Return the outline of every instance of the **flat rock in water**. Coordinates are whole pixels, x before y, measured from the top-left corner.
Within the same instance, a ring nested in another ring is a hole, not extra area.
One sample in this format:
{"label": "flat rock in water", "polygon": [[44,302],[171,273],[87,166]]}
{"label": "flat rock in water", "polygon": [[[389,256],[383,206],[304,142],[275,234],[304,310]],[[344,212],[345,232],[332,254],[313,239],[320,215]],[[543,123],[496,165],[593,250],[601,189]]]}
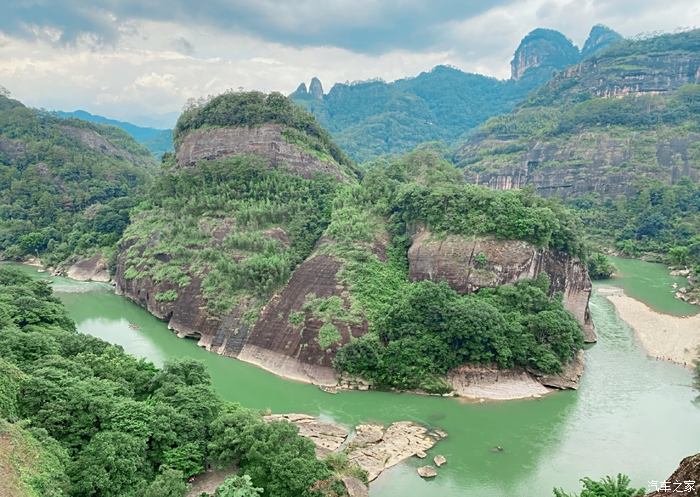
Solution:
{"label": "flat rock in water", "polygon": [[431,466],[422,466],[417,469],[417,473],[423,478],[433,478],[437,476],[437,472],[435,468]]}
{"label": "flat rock in water", "polygon": [[299,429],[299,434],[313,441],[316,446],[316,453],[318,457],[323,457],[330,453],[338,450],[345,441],[349,434],[348,430],[337,424],[321,420],[312,416],[301,414],[281,414],[265,416],[265,420],[271,422],[287,421],[296,425]]}
{"label": "flat rock in water", "polygon": [[376,479],[383,471],[413,456],[426,457],[426,452],[448,434],[439,430],[431,431],[424,427],[408,421],[396,422],[387,427],[377,424],[362,424],[355,427],[355,436],[350,439],[348,430],[342,426],[304,414],[276,414],[263,417],[268,422],[285,421],[293,423],[299,428],[299,434],[313,441],[316,446],[317,457],[324,457],[330,453],[345,450],[349,460],[367,472],[369,481]]}
{"label": "flat rock in water", "polygon": [[434,458],[434,463],[439,467],[446,463],[447,461],[446,457],[442,455],[436,455]]}

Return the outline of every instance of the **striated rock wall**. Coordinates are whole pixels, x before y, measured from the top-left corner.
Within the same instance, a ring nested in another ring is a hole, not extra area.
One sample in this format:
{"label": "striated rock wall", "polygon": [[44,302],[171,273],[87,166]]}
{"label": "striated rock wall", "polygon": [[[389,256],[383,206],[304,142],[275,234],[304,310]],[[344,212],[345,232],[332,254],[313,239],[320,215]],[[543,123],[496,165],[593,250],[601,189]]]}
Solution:
{"label": "striated rock wall", "polygon": [[310,178],[319,173],[330,174],[343,181],[348,179],[337,163],[330,161],[324,161],[312,154],[303,150],[297,146],[287,142],[282,134],[283,126],[275,124],[267,124],[256,127],[234,127],[198,129],[187,134],[177,148],[177,164],[183,167],[194,166],[199,160],[212,160],[236,155],[253,154],[269,159],[271,167],[280,167],[305,178]]}
{"label": "striated rock wall", "polygon": [[[464,174],[468,182],[499,190],[518,189],[531,184],[541,196],[573,197],[590,193],[596,193],[604,197],[632,194],[640,178],[655,179],[667,184],[674,184],[684,177],[700,181],[700,133],[688,133],[684,136],[666,136],[660,132],[650,131],[635,132],[623,137],[613,137],[602,131],[586,131],[562,140],[555,140],[548,142],[534,142],[526,146],[523,151],[503,157],[496,153],[481,160],[476,168],[466,167]],[[506,148],[507,140],[477,140],[462,149],[463,156],[466,160],[481,153],[481,147],[492,149]]]}
{"label": "striated rock wall", "polygon": [[[408,253],[409,265],[409,277],[414,281],[422,280],[445,281],[454,289],[462,293],[472,292],[484,287],[494,287],[527,278],[534,278],[543,271],[551,277],[551,291],[563,292],[565,308],[572,313],[583,327],[587,342],[596,341],[588,306],[592,285],[584,263],[563,253],[539,248],[525,241],[505,240],[450,235],[443,238],[434,237],[428,230],[420,230],[414,236]],[[476,263],[475,257],[481,253],[485,255],[487,263],[481,266]]]}

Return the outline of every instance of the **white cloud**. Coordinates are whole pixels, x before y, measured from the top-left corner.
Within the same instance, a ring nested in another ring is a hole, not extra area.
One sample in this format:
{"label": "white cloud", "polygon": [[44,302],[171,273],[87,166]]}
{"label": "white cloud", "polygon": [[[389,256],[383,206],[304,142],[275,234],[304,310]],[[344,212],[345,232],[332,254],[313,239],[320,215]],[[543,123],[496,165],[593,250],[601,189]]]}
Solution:
{"label": "white cloud", "polygon": [[[643,31],[660,30],[670,31],[679,26],[700,25],[700,3],[696,0],[675,0],[669,3],[658,0],[515,0],[508,4],[495,6],[469,18],[441,21],[430,27],[431,37],[419,51],[399,48],[379,53],[361,53],[331,45],[295,46],[267,40],[237,31],[219,29],[193,21],[186,23],[121,19],[118,41],[106,47],[90,34],[80,35],[73,44],[63,45],[54,43],[60,32],[46,28],[33,40],[0,34],[0,83],[10,89],[17,98],[33,106],[67,110],[80,108],[112,117],[130,120],[140,116],[169,114],[179,111],[187,98],[219,93],[232,87],[289,93],[302,81],[318,75],[327,91],[333,83],[380,77],[388,81],[417,74],[439,64],[451,64],[463,69],[504,78],[509,76],[509,61],[516,46],[525,34],[536,27],[547,27],[560,30],[581,46],[591,26],[601,21],[629,37]],[[265,12],[276,12],[280,18],[275,22],[310,28],[339,7],[324,7],[316,2],[299,1],[294,9],[280,11],[272,0],[264,0],[258,8]],[[380,23],[367,14],[382,9],[366,0],[363,8],[348,6],[345,22],[351,25]],[[403,0],[406,6],[419,0]]]}

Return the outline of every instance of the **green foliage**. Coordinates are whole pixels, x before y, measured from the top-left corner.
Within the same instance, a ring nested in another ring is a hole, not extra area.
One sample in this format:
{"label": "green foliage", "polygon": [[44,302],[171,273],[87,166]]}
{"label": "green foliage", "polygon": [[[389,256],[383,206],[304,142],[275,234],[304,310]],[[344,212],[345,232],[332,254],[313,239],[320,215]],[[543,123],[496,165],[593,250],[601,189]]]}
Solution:
{"label": "green foliage", "polygon": [[331,323],[324,323],[320,328],[318,334],[318,343],[322,349],[327,349],[341,341],[342,337],[339,332],[336,326]]}
{"label": "green foliage", "polygon": [[615,267],[604,254],[597,253],[590,256],[587,260],[587,266],[589,275],[591,279],[596,280],[607,279],[611,277],[615,271]]}
{"label": "green foliage", "polygon": [[594,196],[588,196],[576,200],[573,205],[578,211],[594,242],[603,246],[613,244],[618,251],[627,256],[637,257],[643,254],[653,255],[674,266],[693,268],[700,267],[700,194],[700,185],[687,179],[683,179],[676,184],[668,185],[650,181],[641,184],[633,195],[616,199],[604,199]]}
{"label": "green foliage", "polygon": [[[595,481],[585,477],[581,481],[583,485],[583,491],[577,496],[580,497],[638,497],[646,495],[644,489],[638,489],[630,488],[630,479],[626,475],[618,474],[615,479],[607,476],[599,481]],[[575,494],[570,494],[565,492],[561,489],[554,489],[554,493],[555,497],[577,497]]]}
{"label": "green foliage", "polygon": [[310,440],[298,437],[296,425],[286,422],[266,423],[258,416],[235,405],[227,405],[211,425],[212,439],[209,445],[209,452],[212,459],[217,465],[223,466],[238,460],[241,474],[249,475],[253,483],[265,489],[265,494],[283,497],[308,497],[319,494],[312,489],[312,483],[332,478],[333,473],[324,463],[315,458],[314,445]]}
{"label": "green foliage", "polygon": [[[165,171],[154,184],[147,201],[142,204],[134,215],[134,221],[124,233],[124,243],[127,247],[124,277],[128,279],[151,278],[157,283],[166,282],[181,287],[187,286],[194,280],[199,280],[208,309],[214,315],[224,315],[239,304],[254,308],[260,307],[272,293],[286,283],[292,271],[310,252],[329,220],[331,202],[338,183],[323,175],[310,181],[277,169],[269,169],[264,161],[257,157],[242,156],[198,164],[196,169]],[[178,291],[171,288],[158,296],[161,302],[176,302]]]}
{"label": "green foliage", "polygon": [[7,259],[18,259],[30,256],[40,256],[47,265],[56,265],[74,254],[84,254],[102,247],[113,248],[129,221],[129,210],[134,206],[150,179],[153,162],[148,153],[121,130],[76,120],[65,120],[27,107],[0,95],[0,141],[6,144],[0,153],[0,253]]}
{"label": "green foliage", "polygon": [[263,493],[263,488],[257,487],[254,486],[249,475],[246,474],[242,476],[235,475],[226,479],[223,484],[216,489],[214,497],[260,497]]}
{"label": "green foliage", "polygon": [[582,347],[583,339],[580,327],[571,314],[563,309],[559,296],[548,297],[548,283],[541,280],[520,282],[492,289],[484,289],[473,295],[460,296],[444,283],[437,284],[427,281],[406,285],[383,316],[375,324],[376,333],[366,335],[343,347],[335,357],[335,366],[341,371],[371,380],[379,387],[393,387],[403,389],[427,388],[440,390],[443,386],[434,381],[450,369],[464,363],[495,363],[502,367],[522,366],[535,368],[547,373],[556,373]]}
{"label": "green foliage", "polygon": [[3,489],[9,490],[12,497],[65,497],[68,493],[69,483],[65,473],[68,457],[66,451],[54,440],[49,437],[43,429],[27,428],[26,423],[9,423],[0,416],[0,437],[5,443],[2,447],[7,450],[0,451],[0,466],[3,470]]}
{"label": "green foliage", "polygon": [[278,123],[289,129],[287,135],[293,143],[302,143],[323,157],[328,156],[340,164],[349,166],[351,163],[338,146],[334,144],[329,135],[318,123],[314,117],[303,109],[293,104],[291,100],[279,93],[274,92],[267,95],[259,92],[237,92],[230,91],[206,101],[193,105],[180,116],[174,130],[174,139],[177,144],[187,133],[203,127],[246,126],[253,127],[268,123]]}
{"label": "green foliage", "polygon": [[156,294],[155,299],[159,302],[172,302],[177,301],[178,295],[176,290],[172,289]]}
{"label": "green foliage", "polygon": [[184,480],[182,472],[168,468],[164,468],[155,478],[146,489],[143,497],[182,497],[186,494],[188,487]]}
{"label": "green foliage", "polygon": [[525,240],[541,247],[548,247],[567,252],[573,255],[583,255],[584,249],[580,236],[580,227],[576,218],[559,204],[541,199],[528,190],[508,191],[496,191],[473,185],[457,185],[451,184],[432,188],[415,184],[401,188],[396,199],[398,214],[404,223],[423,223],[434,233],[469,235],[492,235],[499,238]]}
{"label": "green foliage", "polygon": [[294,93],[291,98],[314,114],[321,124],[329,130],[339,145],[358,161],[364,161],[388,154],[402,154],[425,142],[438,141],[453,144],[467,131],[479,125],[491,116],[508,112],[532,90],[547,80],[551,74],[546,71],[516,80],[501,81],[481,75],[466,73],[449,66],[438,66],[413,78],[408,78],[389,83],[375,80],[346,84],[336,84],[321,101],[306,94]]}
{"label": "green foliage", "polygon": [[[227,464],[235,463],[250,477],[230,482],[226,495],[238,495],[243,489],[263,487],[272,495],[283,497],[312,497],[320,494],[310,489],[320,480],[326,481],[334,478],[332,471],[325,463],[316,459],[312,442],[299,436],[295,427],[287,423],[268,424],[254,411],[224,404],[213,391],[209,375],[201,363],[189,360],[168,362],[159,370],[149,363],[126,355],[122,349],[92,337],[76,333],[74,324],[47,285],[34,281],[16,270],[0,267],[0,416],[7,419],[27,419],[33,428],[23,439],[33,447],[26,458],[19,458],[17,471],[26,477],[27,497],[182,497],[186,490],[185,477],[202,472],[209,459]],[[0,429],[15,429],[7,421],[0,418]]]}

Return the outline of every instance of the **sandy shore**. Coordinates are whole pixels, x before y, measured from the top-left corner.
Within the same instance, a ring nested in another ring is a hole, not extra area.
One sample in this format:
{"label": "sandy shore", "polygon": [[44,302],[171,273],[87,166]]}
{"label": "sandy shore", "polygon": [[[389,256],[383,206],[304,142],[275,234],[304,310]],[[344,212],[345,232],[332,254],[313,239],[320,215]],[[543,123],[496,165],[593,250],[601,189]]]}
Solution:
{"label": "sandy shore", "polygon": [[639,340],[649,356],[678,363],[691,368],[697,358],[700,347],[700,314],[689,317],[678,317],[657,312],[642,302],[627,296],[621,288],[604,286],[598,289],[615,307],[619,316],[634,329]]}

